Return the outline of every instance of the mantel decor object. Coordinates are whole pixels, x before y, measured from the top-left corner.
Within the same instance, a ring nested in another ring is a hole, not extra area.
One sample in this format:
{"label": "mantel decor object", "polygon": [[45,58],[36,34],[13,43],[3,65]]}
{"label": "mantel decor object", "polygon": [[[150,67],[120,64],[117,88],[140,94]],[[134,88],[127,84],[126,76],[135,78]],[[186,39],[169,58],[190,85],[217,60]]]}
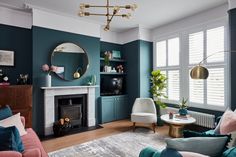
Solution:
{"label": "mantel decor object", "polygon": [[[136,4],[120,6],[121,5],[110,5],[110,4],[109,0],[106,0],[106,5],[93,5],[81,3],[80,6],[80,10],[79,15],[80,17],[89,16],[105,16],[106,18],[106,24],[104,28],[105,31],[108,31],[110,28],[110,24],[111,22],[114,17],[120,17],[129,19],[131,15],[130,13],[122,13],[124,12],[119,10],[121,10],[123,9],[135,11],[135,10],[137,7],[137,5]],[[87,8],[105,8],[106,13],[93,13],[85,11],[85,9],[89,9]],[[122,12],[120,15],[119,12],[119,11]],[[112,11],[109,10],[112,9]]]}
{"label": "mantel decor object", "polygon": [[45,72],[47,72],[47,75],[45,75],[45,87],[51,87],[51,74],[52,72],[56,72],[57,71],[57,67],[52,65],[52,66],[49,67],[47,64],[43,64],[45,65],[42,65],[42,70]]}

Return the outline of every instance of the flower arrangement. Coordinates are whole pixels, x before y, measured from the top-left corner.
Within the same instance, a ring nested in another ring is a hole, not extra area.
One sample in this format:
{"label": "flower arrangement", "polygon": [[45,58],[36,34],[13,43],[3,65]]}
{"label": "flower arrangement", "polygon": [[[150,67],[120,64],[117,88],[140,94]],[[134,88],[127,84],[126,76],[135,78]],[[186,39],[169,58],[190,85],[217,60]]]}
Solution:
{"label": "flower arrangement", "polygon": [[44,72],[48,72],[49,76],[51,72],[56,72],[57,70],[57,66],[51,65],[49,68],[48,64],[44,64],[43,66],[42,64],[42,69]]}
{"label": "flower arrangement", "polygon": [[119,65],[116,67],[119,73],[123,73],[124,67],[123,69],[123,65]]}
{"label": "flower arrangement", "polygon": [[106,66],[109,66],[110,64],[110,62],[109,62],[112,57],[112,56],[111,52],[107,51],[104,53],[104,61]]}

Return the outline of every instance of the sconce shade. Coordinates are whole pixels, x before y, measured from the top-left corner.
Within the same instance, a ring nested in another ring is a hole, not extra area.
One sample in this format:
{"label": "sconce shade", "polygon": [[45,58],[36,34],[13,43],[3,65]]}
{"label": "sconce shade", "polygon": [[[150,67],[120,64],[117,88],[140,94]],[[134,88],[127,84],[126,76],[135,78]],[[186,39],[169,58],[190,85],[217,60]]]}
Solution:
{"label": "sconce shade", "polygon": [[192,79],[207,79],[209,75],[208,69],[202,66],[198,65],[196,66],[191,70],[190,75]]}

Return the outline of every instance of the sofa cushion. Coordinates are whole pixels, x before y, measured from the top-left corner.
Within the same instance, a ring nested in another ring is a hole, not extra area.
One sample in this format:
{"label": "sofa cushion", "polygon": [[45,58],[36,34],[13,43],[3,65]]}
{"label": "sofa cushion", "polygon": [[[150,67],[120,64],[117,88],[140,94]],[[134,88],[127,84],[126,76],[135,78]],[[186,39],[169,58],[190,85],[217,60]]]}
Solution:
{"label": "sofa cushion", "polygon": [[1,127],[0,132],[0,151],[6,151],[10,150],[14,151],[18,151],[17,145],[14,138],[15,138],[13,133],[12,131],[7,129],[2,129]]}
{"label": "sofa cushion", "polygon": [[27,134],[21,137],[24,145],[25,147],[25,152],[24,152],[23,151],[23,155],[24,157],[24,153],[26,153],[28,153],[26,152],[32,149],[39,149],[40,151],[40,156],[38,157],[48,157],[48,156],[43,147],[42,146],[42,145],[38,137],[34,131],[32,131],[34,130],[30,128],[26,130],[27,132]]}
{"label": "sofa cushion", "polygon": [[20,114],[19,112],[18,114],[16,114],[12,116],[0,121],[0,126],[5,127],[16,126],[16,127],[18,130],[20,134],[20,136],[22,136],[28,133],[26,132],[23,125],[21,121]]}
{"label": "sofa cushion", "polygon": [[202,154],[190,152],[179,151],[179,152],[182,156],[183,157],[209,157],[211,156],[207,156]]}
{"label": "sofa cushion", "polygon": [[236,147],[233,147],[227,150],[223,153],[222,157],[236,157]]}
{"label": "sofa cushion", "polygon": [[184,138],[170,139],[166,139],[167,147],[168,148],[177,149],[175,150],[182,151],[186,151],[198,153],[205,155],[212,156],[210,157],[215,157],[219,156],[223,153],[224,147],[227,141],[227,137],[194,137],[190,138]]}
{"label": "sofa cushion", "polygon": [[184,138],[199,137],[227,137],[227,141],[225,145],[224,150],[228,149],[227,146],[231,139],[231,134],[227,135],[214,134],[214,131],[213,134],[210,132],[197,132],[189,130],[184,130],[183,132],[183,136]]}
{"label": "sofa cushion", "polygon": [[161,153],[160,157],[182,157],[182,155],[176,150],[171,148],[168,148],[164,149]]}
{"label": "sofa cushion", "polygon": [[5,132],[12,132],[14,136],[13,135],[14,140],[13,138],[15,145],[16,143],[17,149],[16,147],[16,151],[21,152],[25,151],[24,150],[24,146],[21,139],[18,129],[14,126],[10,126],[12,127],[3,128],[5,127],[0,127],[0,131]]}
{"label": "sofa cushion", "polygon": [[11,116],[12,116],[12,111],[8,105],[4,106],[6,107],[0,108],[0,120],[6,119],[7,118]]}
{"label": "sofa cushion", "polygon": [[221,119],[220,126],[220,134],[226,134],[236,131],[236,114],[232,111],[230,110],[226,110]]}

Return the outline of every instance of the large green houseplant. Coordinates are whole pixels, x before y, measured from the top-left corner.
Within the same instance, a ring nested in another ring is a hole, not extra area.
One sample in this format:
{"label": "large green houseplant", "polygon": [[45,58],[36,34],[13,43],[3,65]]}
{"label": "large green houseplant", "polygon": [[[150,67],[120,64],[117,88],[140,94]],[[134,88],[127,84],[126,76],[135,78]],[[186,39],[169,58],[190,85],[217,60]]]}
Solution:
{"label": "large green houseplant", "polygon": [[166,75],[162,74],[160,70],[155,70],[151,72],[151,87],[150,91],[153,97],[154,101],[156,105],[158,115],[157,113],[157,116],[158,120],[157,124],[160,125],[162,125],[162,122],[159,115],[160,115],[160,107],[163,108],[167,107],[166,106],[166,104],[160,100],[163,98],[167,98],[165,91],[167,87],[167,79]]}

